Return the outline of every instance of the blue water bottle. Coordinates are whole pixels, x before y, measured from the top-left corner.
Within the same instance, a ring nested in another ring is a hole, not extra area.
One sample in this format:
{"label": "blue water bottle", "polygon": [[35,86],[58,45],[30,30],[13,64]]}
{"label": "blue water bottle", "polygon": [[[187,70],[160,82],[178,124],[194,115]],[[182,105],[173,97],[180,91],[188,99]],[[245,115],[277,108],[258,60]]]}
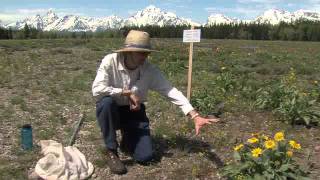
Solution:
{"label": "blue water bottle", "polygon": [[32,132],[32,128],[31,124],[26,124],[22,126],[21,133],[21,140],[22,148],[25,150],[31,150],[33,146],[33,139]]}

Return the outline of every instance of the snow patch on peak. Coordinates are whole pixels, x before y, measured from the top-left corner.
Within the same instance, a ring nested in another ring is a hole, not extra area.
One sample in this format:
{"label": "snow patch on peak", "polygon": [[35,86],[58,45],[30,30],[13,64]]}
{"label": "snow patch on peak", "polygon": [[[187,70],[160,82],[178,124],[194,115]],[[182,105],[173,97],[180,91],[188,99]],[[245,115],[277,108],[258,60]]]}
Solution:
{"label": "snow patch on peak", "polygon": [[168,25],[185,25],[196,24],[198,23],[194,23],[190,20],[189,20],[182,18],[177,17],[177,15],[173,13],[169,12],[165,12],[158,8],[152,5],[151,5],[140,11],[139,11],[133,16],[132,16],[125,20],[124,25],[125,26],[136,26],[155,25],[163,26]]}
{"label": "snow patch on peak", "polygon": [[216,13],[217,14],[212,14],[208,17],[207,22],[206,26],[207,25],[209,26],[212,25],[225,24],[238,23],[239,20],[235,18],[230,18],[222,14]]}
{"label": "snow patch on peak", "polygon": [[295,18],[295,20],[299,20],[301,19],[313,21],[320,21],[320,13],[318,12],[313,11],[309,10],[305,10],[301,9],[296,11],[293,13],[293,15]]}
{"label": "snow patch on peak", "polygon": [[302,10],[302,9],[295,12],[291,13],[287,11],[275,9],[271,9],[266,11],[262,14],[262,15],[256,18],[254,22],[259,23],[267,23],[274,24],[272,25],[278,24],[281,22],[285,22],[290,23],[301,19],[315,21],[320,21],[320,15],[319,13],[307,10]]}
{"label": "snow patch on peak", "polygon": [[282,10],[276,9],[271,9],[266,11],[265,11],[262,15],[257,17],[254,22],[259,23],[269,23],[274,25],[275,24],[279,24],[281,22],[285,22],[289,23],[292,22],[293,18],[292,14],[290,12]]}

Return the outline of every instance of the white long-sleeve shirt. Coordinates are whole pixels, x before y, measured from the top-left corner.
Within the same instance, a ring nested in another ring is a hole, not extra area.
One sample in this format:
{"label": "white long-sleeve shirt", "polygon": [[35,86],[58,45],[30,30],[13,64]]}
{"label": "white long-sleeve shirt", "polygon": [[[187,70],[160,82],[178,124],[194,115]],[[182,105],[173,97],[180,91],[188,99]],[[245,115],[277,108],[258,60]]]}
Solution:
{"label": "white long-sleeve shirt", "polygon": [[124,61],[124,57],[122,53],[115,53],[107,55],[103,58],[92,86],[92,90],[93,96],[97,98],[97,100],[101,99],[104,96],[109,96],[113,97],[118,105],[129,105],[129,101],[127,97],[121,95],[122,90],[125,88],[130,89],[140,97],[141,102],[147,102],[147,94],[149,89],[159,92],[162,95],[167,97],[173,103],[180,107],[184,114],[188,114],[192,110],[194,109],[188,100],[181,92],[171,85],[169,81],[165,78],[159,69],[155,66],[146,61],[135,70],[129,70],[125,68]]}

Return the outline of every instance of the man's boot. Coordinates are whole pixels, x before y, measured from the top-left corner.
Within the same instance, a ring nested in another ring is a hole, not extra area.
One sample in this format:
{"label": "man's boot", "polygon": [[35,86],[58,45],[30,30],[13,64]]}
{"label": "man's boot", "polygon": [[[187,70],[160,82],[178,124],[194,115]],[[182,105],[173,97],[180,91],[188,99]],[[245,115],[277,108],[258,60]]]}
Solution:
{"label": "man's boot", "polygon": [[123,164],[119,158],[117,153],[116,150],[107,150],[106,153],[106,160],[107,164],[109,167],[112,173],[117,174],[124,174],[128,171],[127,170],[124,164]]}

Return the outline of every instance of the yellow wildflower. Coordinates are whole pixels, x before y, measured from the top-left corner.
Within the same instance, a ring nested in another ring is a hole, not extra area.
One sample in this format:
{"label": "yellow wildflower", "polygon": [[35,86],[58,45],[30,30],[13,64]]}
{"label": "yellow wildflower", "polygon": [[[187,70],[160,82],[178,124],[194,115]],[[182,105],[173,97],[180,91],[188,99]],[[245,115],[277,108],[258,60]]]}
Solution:
{"label": "yellow wildflower", "polygon": [[257,143],[259,140],[257,138],[254,137],[249,139],[246,141],[252,144],[255,143]]}
{"label": "yellow wildflower", "polygon": [[292,148],[297,149],[301,149],[301,145],[298,143],[292,140],[290,140],[289,143],[290,144]]}
{"label": "yellow wildflower", "polygon": [[268,136],[264,135],[262,135],[262,138],[267,141],[268,140],[270,139]]}
{"label": "yellow wildflower", "polygon": [[251,151],[253,157],[257,157],[262,154],[262,149],[260,148],[256,148]]}
{"label": "yellow wildflower", "polygon": [[316,80],[315,79],[314,84],[318,84],[318,81]]}
{"label": "yellow wildflower", "polygon": [[242,144],[240,144],[234,147],[235,152],[236,151],[240,150],[244,145]]}
{"label": "yellow wildflower", "polygon": [[225,67],[221,67],[221,70],[225,70],[227,68]]}
{"label": "yellow wildflower", "polygon": [[275,141],[271,140],[267,140],[266,142],[265,140],[264,146],[268,149],[273,149],[276,145]]}
{"label": "yellow wildflower", "polygon": [[282,132],[278,132],[274,135],[274,139],[277,141],[283,141],[284,139],[284,133]]}
{"label": "yellow wildflower", "polygon": [[287,151],[287,153],[286,153],[288,157],[292,157],[293,155],[293,151]]}

